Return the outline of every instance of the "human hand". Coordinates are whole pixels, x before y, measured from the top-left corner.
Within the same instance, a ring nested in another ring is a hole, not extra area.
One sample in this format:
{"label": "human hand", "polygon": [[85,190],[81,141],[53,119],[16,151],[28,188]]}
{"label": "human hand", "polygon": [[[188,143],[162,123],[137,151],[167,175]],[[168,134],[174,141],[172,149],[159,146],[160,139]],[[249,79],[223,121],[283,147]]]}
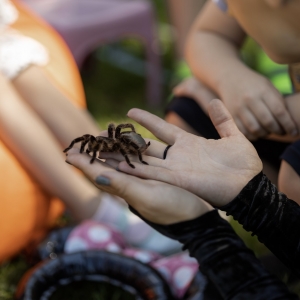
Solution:
{"label": "human hand", "polygon": [[202,109],[207,113],[207,107],[209,103],[211,100],[216,98],[216,95],[205,85],[199,81],[199,80],[192,76],[184,80],[174,87],[173,92],[174,96],[184,96],[189,97],[195,100]]}
{"label": "human hand", "polygon": [[194,219],[204,214],[213,209],[210,205],[195,195],[178,187],[173,186],[162,182],[151,180],[145,180],[119,172],[112,168],[107,164],[97,159],[93,164],[90,164],[90,156],[85,153],[80,154],[79,149],[72,148],[68,153],[66,161],[83,171],[92,182],[100,189],[109,193],[119,196],[125,200],[145,218],[154,223],[166,225]]}
{"label": "human hand", "polygon": [[241,132],[250,140],[255,140],[260,137],[265,137],[269,134],[285,135],[283,134],[297,135],[297,126],[290,113],[287,109],[283,98],[271,83],[271,82],[264,77],[248,69],[244,69],[233,76],[229,76],[224,83],[220,85],[220,96],[222,100],[231,114]]}
{"label": "human hand", "polygon": [[213,123],[221,137],[219,140],[210,140],[190,134],[173,125],[169,124],[158,117],[140,109],[133,109],[129,111],[128,116],[146,128],[162,141],[172,146],[169,150],[166,159],[163,161],[163,155],[166,145],[157,141],[151,141],[151,145],[147,150],[143,158],[149,165],[143,165],[136,161],[134,170],[128,165],[120,154],[112,153],[101,153],[102,158],[109,158],[115,160],[114,168],[118,166],[120,171],[143,178],[156,180],[164,182],[180,187],[197,195],[214,206],[222,206],[228,203],[235,198],[248,182],[262,170],[262,164],[253,146],[238,129],[229,113],[221,101],[213,99],[208,106],[209,113]]}

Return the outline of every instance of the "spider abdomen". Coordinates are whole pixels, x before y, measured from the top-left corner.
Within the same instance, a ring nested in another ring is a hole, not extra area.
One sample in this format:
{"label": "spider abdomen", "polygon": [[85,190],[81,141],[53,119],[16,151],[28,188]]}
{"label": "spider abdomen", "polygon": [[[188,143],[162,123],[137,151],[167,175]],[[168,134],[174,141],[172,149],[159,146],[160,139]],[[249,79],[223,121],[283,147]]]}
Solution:
{"label": "spider abdomen", "polygon": [[140,152],[144,152],[148,147],[148,146],[145,141],[140,134],[133,132],[129,132],[131,133],[125,133],[121,136],[124,137],[128,142],[132,142],[137,145]]}

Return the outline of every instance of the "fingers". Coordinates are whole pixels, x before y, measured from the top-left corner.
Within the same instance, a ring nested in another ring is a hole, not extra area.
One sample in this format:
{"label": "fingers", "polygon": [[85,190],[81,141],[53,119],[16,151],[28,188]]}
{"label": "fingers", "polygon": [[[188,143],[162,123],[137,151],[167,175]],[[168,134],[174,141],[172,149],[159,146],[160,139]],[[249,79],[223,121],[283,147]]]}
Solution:
{"label": "fingers", "polygon": [[240,119],[248,132],[256,138],[261,137],[265,137],[268,133],[262,126],[257,119],[248,108],[245,107],[240,111],[239,116]]}
{"label": "fingers", "polygon": [[237,127],[232,117],[221,100],[217,99],[214,99],[209,103],[208,108],[209,115],[216,129],[221,137],[221,138],[233,136],[237,135],[241,135],[241,133]]}
{"label": "fingers", "polygon": [[99,160],[95,160],[92,164],[90,162],[91,158],[88,154],[79,152],[79,149],[73,149],[73,148],[68,152],[68,156],[66,157],[66,161],[84,172],[91,179],[98,175],[100,169],[103,170],[111,170],[110,166],[104,163]]}
{"label": "fingers", "polygon": [[120,161],[113,159],[106,159],[105,162],[107,165],[116,170],[118,170],[118,166],[120,162]]}
{"label": "fingers", "polygon": [[[128,204],[136,204],[133,202],[139,199],[143,199],[143,196],[147,187],[143,181],[139,179],[116,171],[110,168],[107,164],[97,160],[94,163],[90,164],[90,155],[83,153],[81,154],[78,149],[71,149],[68,154],[66,161],[81,170],[85,174],[87,175],[90,180],[102,190],[119,196],[127,200]],[[115,162],[113,160],[109,160],[109,163],[114,166]]]}
{"label": "fingers", "polygon": [[[119,164],[119,170],[128,174],[130,174],[138,177],[147,179],[151,179],[164,182],[170,183],[174,182],[172,172],[164,168],[157,166],[152,166],[150,162],[149,165],[140,164],[138,163],[134,163],[135,168],[132,168],[124,161]],[[165,161],[159,160],[163,163]]]}
{"label": "fingers", "polygon": [[124,156],[119,152],[100,152],[100,154],[99,155],[101,159],[112,159],[118,161],[119,161],[119,162],[124,160]]}
{"label": "fingers", "polygon": [[131,109],[128,113],[128,117],[129,117],[147,129],[159,139],[164,142],[172,146],[175,142],[176,138],[179,134],[183,132],[184,131],[174,125],[170,124],[158,117],[150,113],[140,109],[134,108],[135,109]]}
{"label": "fingers", "polygon": [[161,142],[155,140],[145,139],[148,144],[149,140],[151,144],[147,149],[145,153],[148,156],[152,156],[158,158],[163,159],[163,156],[165,149],[168,145],[165,144]]}
{"label": "fingers", "polygon": [[[141,155],[145,156],[144,155],[155,157],[158,158],[163,159],[164,152],[167,146],[167,145],[158,141],[149,139],[145,139],[146,143],[150,142],[151,143],[147,150]],[[100,152],[100,158],[106,159],[110,158],[115,159],[120,161],[124,160],[124,156],[121,153],[117,152]]]}
{"label": "fingers", "polygon": [[[125,159],[123,155],[119,153],[104,153],[100,156],[107,161],[104,162],[116,169],[118,167],[119,163],[125,161]],[[150,165],[152,166],[156,166],[160,167],[164,166],[164,160],[155,157],[143,155],[142,158],[142,159]],[[134,155],[129,155],[129,158],[132,164],[133,163],[141,164],[141,163],[138,156]]]}
{"label": "fingers", "polygon": [[100,189],[112,194],[114,194],[126,200],[131,206],[138,208],[140,202],[143,202],[144,197],[148,187],[144,181],[132,176],[115,171],[99,170],[98,174],[97,174],[92,178],[95,183]]}
{"label": "fingers", "polygon": [[245,136],[251,141],[253,141],[257,139],[257,137],[248,132],[242,122],[237,118],[234,120],[238,128],[244,136]]}
{"label": "fingers", "polygon": [[272,98],[272,95],[269,95],[264,98],[264,101],[273,115],[279,123],[285,132],[285,133],[293,135],[297,135],[298,133],[297,126],[284,104],[282,99],[280,99],[274,103],[274,98]]}
{"label": "fingers", "polygon": [[[257,103],[256,101],[254,105],[250,105],[249,108],[250,110],[264,129],[265,133],[263,134],[269,133],[273,133],[281,135],[283,133],[282,129],[276,119],[271,112],[268,106],[267,107],[263,100],[258,102]],[[264,135],[259,135],[262,136]]]}

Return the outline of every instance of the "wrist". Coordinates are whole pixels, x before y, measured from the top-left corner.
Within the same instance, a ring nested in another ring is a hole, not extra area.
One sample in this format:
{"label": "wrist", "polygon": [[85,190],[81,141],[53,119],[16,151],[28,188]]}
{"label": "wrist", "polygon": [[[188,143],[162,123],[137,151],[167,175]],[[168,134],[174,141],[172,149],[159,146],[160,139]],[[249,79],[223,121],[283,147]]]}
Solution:
{"label": "wrist", "polygon": [[237,59],[232,59],[231,58],[230,63],[226,64],[227,67],[223,68],[222,69],[216,77],[216,88],[217,92],[221,95],[228,90],[228,86],[234,86],[239,82],[248,76],[249,76],[249,71],[252,72],[250,69],[239,60]]}
{"label": "wrist", "polygon": [[254,177],[230,203],[219,208],[220,210],[225,211],[227,215],[231,215],[236,220],[243,225],[244,229],[252,232],[252,235],[257,235],[261,238],[270,236],[277,223],[279,223],[284,209],[291,205],[299,206],[292,201],[289,201],[287,197],[278,191],[275,185],[271,183],[271,182],[263,172],[261,172]]}

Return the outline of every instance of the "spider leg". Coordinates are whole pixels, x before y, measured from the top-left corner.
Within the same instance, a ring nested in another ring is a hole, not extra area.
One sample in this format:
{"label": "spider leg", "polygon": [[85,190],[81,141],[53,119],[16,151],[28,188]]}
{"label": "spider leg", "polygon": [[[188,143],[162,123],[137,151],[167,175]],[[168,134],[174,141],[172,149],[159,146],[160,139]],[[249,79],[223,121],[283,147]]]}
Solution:
{"label": "spider leg", "polygon": [[88,147],[86,151],[86,153],[94,152],[93,153],[93,155],[91,160],[90,163],[93,163],[96,157],[97,152],[99,148],[98,142],[97,141],[95,137],[91,135],[90,135],[88,143]]}
{"label": "spider leg", "polygon": [[134,126],[132,124],[128,123],[124,124],[121,124],[116,127],[115,136],[115,138],[119,138],[121,134],[121,130],[125,128],[129,128],[133,131],[131,132],[136,132]]}
{"label": "spider leg", "polygon": [[95,160],[97,155],[97,151],[99,150],[94,150],[93,153],[92,159],[90,160],[90,164],[92,164]]}
{"label": "spider leg", "polygon": [[98,141],[99,147],[99,151],[98,149],[99,153],[98,158],[100,158],[101,154],[101,152],[105,152],[109,151],[109,147],[107,141],[105,140],[100,140],[102,141]]}
{"label": "spider leg", "polygon": [[141,163],[148,165],[148,163],[142,160],[142,155],[139,149],[138,144],[137,146],[134,142],[130,142],[129,145],[130,145],[135,149],[138,154],[139,159]]}
{"label": "spider leg", "polygon": [[86,145],[89,141],[90,140],[85,140],[87,141],[83,141],[80,148],[80,153],[83,153],[84,149]]}
{"label": "spider leg", "polygon": [[73,140],[69,146],[65,149],[62,151],[65,153],[71,149],[72,147],[73,149],[74,144],[85,140],[85,137],[83,136],[78,138],[77,138]]}
{"label": "spider leg", "polygon": [[122,146],[120,149],[120,153],[124,156],[126,161],[130,167],[134,168],[136,167],[132,164],[131,163],[129,159],[128,155],[124,149],[123,148]]}
{"label": "spider leg", "polygon": [[113,138],[114,137],[114,133],[116,129],[115,130],[115,125],[112,123],[110,123],[108,127],[108,136],[109,138]]}

